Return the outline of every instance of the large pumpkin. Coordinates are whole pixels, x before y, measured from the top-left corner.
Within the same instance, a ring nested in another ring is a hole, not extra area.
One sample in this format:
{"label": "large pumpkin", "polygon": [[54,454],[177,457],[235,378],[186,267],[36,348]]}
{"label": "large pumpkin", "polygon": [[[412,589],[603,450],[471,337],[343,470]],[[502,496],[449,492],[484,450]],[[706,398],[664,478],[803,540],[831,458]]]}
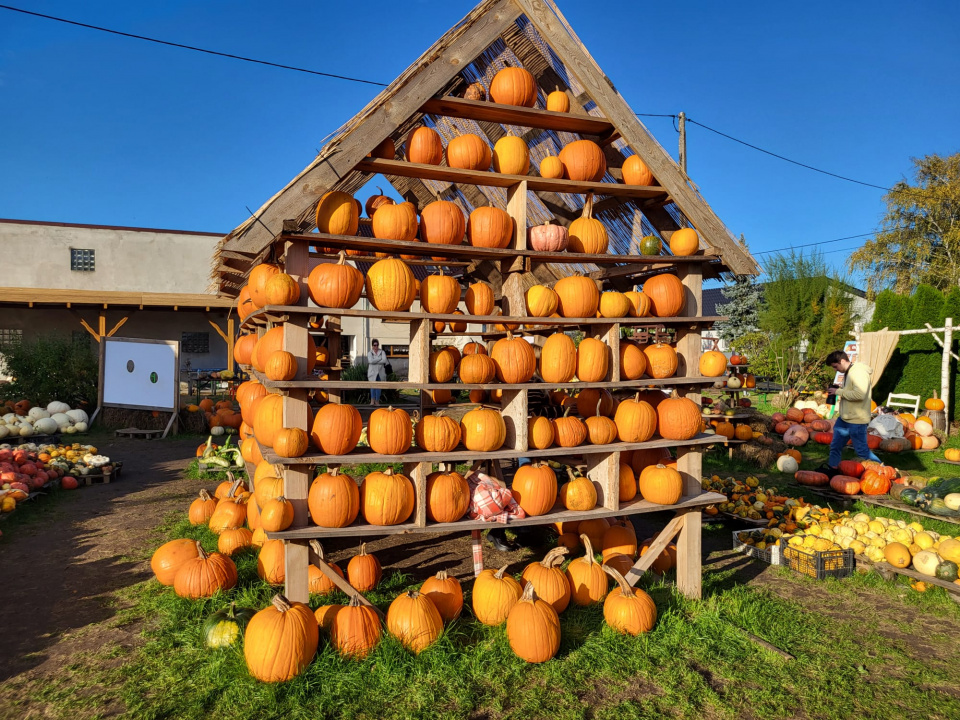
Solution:
{"label": "large pumpkin", "polygon": [[450,452],[459,445],[461,434],[460,427],[457,422],[440,411],[430,415],[426,415],[416,424],[415,435],[417,446],[427,452]]}
{"label": "large pumpkin", "polygon": [[492,358],[484,354],[471,354],[463,357],[459,367],[459,374],[461,382],[465,384],[487,384],[493,381],[496,376],[497,366]]}
{"label": "large pumpkin", "polygon": [[431,599],[418,591],[412,590],[398,595],[387,610],[386,624],[388,629],[400,642],[406,648],[417,654],[434,642],[441,635],[443,628],[443,619]]}
{"label": "large pumpkin", "polygon": [[383,472],[375,471],[368,474],[360,486],[360,504],[364,518],[370,525],[386,526],[402,524],[413,513],[416,495],[412,481],[402,474],[394,474],[390,467]]}
{"label": "large pumpkin", "polygon": [[514,175],[526,175],[529,170],[529,150],[525,142],[520,137],[505,135],[495,143],[492,155],[492,159],[494,171],[501,174]]}
{"label": "large pumpkin", "polygon": [[497,365],[497,377],[501,382],[510,384],[525,383],[529,382],[536,370],[536,358],[532,345],[522,338],[515,338],[509,331],[506,338],[502,338],[494,344],[490,356]]}
{"label": "large pumpkin", "polygon": [[536,462],[521,466],[515,473],[512,486],[513,495],[522,509],[530,516],[544,515],[551,511],[556,502],[558,491],[556,475],[553,469],[545,462]]}
{"label": "large pumpkin", "polygon": [[496,73],[490,84],[490,96],[494,103],[532,108],[536,103],[538,92],[536,80],[531,72],[521,67],[513,67],[507,66]]}
{"label": "large pumpkin", "polygon": [[545,449],[550,447],[554,444],[555,436],[555,431],[551,419],[543,416],[531,415],[528,419],[528,447],[534,449]]}
{"label": "large pumpkin", "polygon": [[250,273],[248,279],[248,285],[251,302],[258,308],[264,307],[266,303],[265,287],[268,280],[275,275],[281,272],[279,268],[275,265],[267,263],[261,263],[253,268]]}
{"label": "large pumpkin", "polygon": [[529,316],[534,317],[548,317],[555,313],[559,304],[559,299],[555,291],[543,285],[534,285],[526,291],[525,296],[526,309]]}
{"label": "large pumpkin", "polygon": [[494,296],[492,288],[485,282],[479,281],[472,284],[467,288],[464,301],[467,311],[471,315],[477,315],[484,316],[492,314],[494,307]]}
{"label": "large pumpkin", "polygon": [[890,491],[892,484],[891,478],[880,475],[880,474],[872,470],[865,470],[860,479],[860,490],[866,495],[881,495],[886,494]]}
{"label": "large pumpkin", "polygon": [[352,405],[331,403],[322,406],[316,413],[311,431],[311,439],[315,446],[328,455],[342,455],[351,452],[358,444],[362,430],[362,420],[359,412]]}
{"label": "large pumpkin", "polygon": [[189,599],[195,599],[210,597],[218,591],[229,590],[235,586],[238,578],[235,563],[228,557],[218,552],[207,554],[201,547],[199,542],[196,542],[197,556],[184,561],[176,572],[173,584],[175,592],[178,596]]}
{"label": "large pumpkin", "polygon": [[577,349],[577,376],[581,382],[589,383],[606,381],[610,362],[610,349],[603,341],[590,337],[584,337]]}
{"label": "large pumpkin", "polygon": [[301,673],[315,656],[319,640],[319,627],[313,613],[306,604],[290,601],[280,594],[273,597],[271,605],[255,614],[248,623],[244,637],[244,655],[250,675],[263,682],[286,682]]}
{"label": "large pumpkin", "polygon": [[431,521],[444,523],[455,522],[461,519],[466,513],[469,507],[471,496],[469,485],[464,477],[456,472],[442,472],[438,471],[428,475],[426,479],[426,516]]}
{"label": "large pumpkin", "polygon": [[353,236],[357,234],[359,223],[359,209],[356,201],[350,194],[338,191],[332,191],[325,194],[318,203],[315,215],[316,224],[319,232],[325,234]]}
{"label": "large pumpkin", "polygon": [[600,298],[600,293],[594,280],[580,275],[571,275],[560,279],[553,285],[559,299],[558,311],[561,316],[567,318],[594,318],[599,308]]}
{"label": "large pumpkin", "polygon": [[376,453],[384,455],[401,455],[410,448],[413,437],[412,423],[409,415],[402,408],[395,409],[391,407],[385,408],[377,408],[371,413],[368,423],[368,440],[370,448]]}
{"label": "large pumpkin", "polygon": [[699,370],[702,376],[709,377],[721,377],[726,371],[727,363],[727,359],[725,355],[718,351],[712,350],[703,353],[700,358],[699,365]]}
{"label": "large pumpkin", "polygon": [[613,291],[608,291],[601,294],[599,309],[600,315],[605,318],[622,318],[628,316],[632,307],[631,302],[624,293]]}
{"label": "large pumpkin", "polygon": [[577,365],[577,351],[572,338],[564,333],[556,333],[548,337],[541,349],[540,362],[540,374],[545,383],[562,384],[571,381],[576,373]]}
{"label": "large pumpkin", "polygon": [[315,477],[310,487],[308,498],[308,506],[311,517],[316,524],[322,527],[345,527],[353,523],[359,513],[360,505],[359,487],[353,477],[341,472],[337,466]]}
{"label": "large pumpkin", "polygon": [[581,534],[580,538],[585,548],[585,555],[572,561],[569,565],[566,572],[571,586],[573,602],[580,606],[587,606],[601,601],[606,596],[609,586],[607,576],[601,565],[595,562],[593,546],[587,534]]}
{"label": "large pumpkin", "polygon": [[498,570],[488,569],[483,570],[474,582],[472,597],[472,605],[476,618],[485,625],[496,626],[501,624],[506,620],[510,610],[522,595],[523,591],[519,583],[512,577],[506,574],[507,565]]}
{"label": "large pumpkin", "polygon": [[577,140],[564,145],[559,154],[559,159],[563,165],[566,177],[572,180],[581,181],[598,182],[602,180],[606,172],[606,161],[602,148],[591,140]]}
{"label": "large pumpkin", "polygon": [[406,241],[415,241],[418,229],[417,215],[415,206],[409,202],[404,202],[396,205],[392,204],[381,205],[374,213],[371,227],[375,238],[387,240]]}
{"label": "large pumpkin", "polygon": [[[528,238],[531,249],[541,252],[561,252],[567,248],[569,240],[567,228],[561,225],[552,224],[548,219],[545,224],[532,227],[528,231]],[[541,175],[543,175],[543,164],[541,164]]]}
{"label": "large pumpkin", "polygon": [[362,273],[354,267],[346,264],[346,254],[341,250],[337,263],[321,263],[314,267],[308,277],[308,285],[310,296],[319,307],[350,308],[358,301],[364,286],[364,279]]}
{"label": "large pumpkin", "polygon": [[666,505],[675,505],[683,494],[683,479],[679,472],[675,469],[659,464],[655,466],[648,466],[641,472],[638,481],[639,492],[644,499],[657,504]]}
{"label": "large pumpkin", "polygon": [[848,495],[854,495],[860,492],[861,486],[861,482],[855,478],[841,475],[835,475],[830,480],[829,484],[831,489],[838,493]]}
{"label": "large pumpkin", "polygon": [[422,164],[439,165],[443,158],[444,154],[441,136],[434,129],[427,127],[417,127],[408,137],[406,145],[406,157],[409,162]]}
{"label": "large pumpkin", "polygon": [[569,236],[568,251],[573,253],[602,254],[607,252],[608,246],[608,232],[602,223],[592,217],[593,205],[593,194],[589,193],[582,211],[581,217],[573,221],[570,225],[568,231]]}
{"label": "large pumpkin", "polygon": [[255,410],[254,423],[254,435],[260,444],[272,448],[277,433],[283,428],[283,396],[276,394],[267,394],[260,399]]}
{"label": "large pumpkin", "polygon": [[451,313],[456,309],[460,299],[460,286],[456,279],[449,275],[445,275],[441,267],[439,274],[426,277],[421,283],[419,297],[422,309],[427,313],[446,314]]}
{"label": "large pumpkin", "polygon": [[409,267],[401,260],[394,258],[386,258],[378,261],[368,270],[365,285],[368,300],[379,310],[386,311],[408,311],[416,296],[416,281]]}
{"label": "large pumpkin", "polygon": [[622,167],[622,175],[624,184],[630,185],[649,186],[654,185],[655,181],[652,173],[648,167],[638,155],[631,155],[624,160]]}
{"label": "large pumpkin", "polygon": [[458,580],[448,574],[446,570],[441,570],[436,575],[429,578],[423,583],[420,592],[433,602],[444,622],[449,622],[459,617],[462,610],[464,600],[461,586]]}
{"label": "large pumpkin", "polygon": [[361,592],[367,592],[375,588],[382,576],[382,568],[378,559],[372,554],[366,553],[366,543],[361,543],[359,554],[350,559],[347,566],[347,580],[357,590]]}
{"label": "large pumpkin", "polygon": [[656,431],[657,423],[657,412],[648,402],[641,400],[638,392],[635,398],[622,400],[615,411],[614,420],[617,426],[619,441],[632,443],[639,442],[644,442],[650,439]]}
{"label": "large pumpkin", "polygon": [[701,409],[695,402],[687,398],[681,398],[675,391],[672,397],[661,402],[657,408],[659,434],[665,439],[681,441],[690,439],[696,436],[701,428]]}
{"label": "large pumpkin", "polygon": [[358,596],[353,596],[349,605],[340,609],[333,618],[330,631],[331,643],[341,655],[359,659],[364,659],[378,643],[382,633],[381,621],[372,607],[361,604]]}
{"label": "large pumpkin", "polygon": [[191,539],[176,539],[161,545],[154,553],[151,559],[151,568],[161,585],[172,586],[178,570],[188,560],[199,557],[200,548],[197,542]]}
{"label": "large pumpkin", "polygon": [[259,337],[255,334],[247,334],[238,339],[234,345],[234,359],[237,364],[250,366],[252,360],[252,354]]}
{"label": "large pumpkin", "polygon": [[646,317],[650,316],[651,306],[650,298],[640,291],[627,291],[624,294],[631,303],[631,308],[629,314],[632,317]]}
{"label": "large pumpkin", "polygon": [[671,251],[674,256],[686,256],[695,255],[699,249],[699,239],[696,230],[689,228],[681,228],[672,234],[669,241]]}
{"label": "large pumpkin", "polygon": [[521,584],[525,590],[527,585],[531,584],[538,597],[551,604],[557,613],[563,612],[569,604],[571,596],[571,589],[565,573],[561,568],[564,558],[568,551],[567,547],[557,547],[550,550],[542,561],[529,563],[522,573]]}
{"label": "large pumpkin", "polygon": [[462,169],[487,171],[490,167],[492,156],[490,147],[484,139],[472,133],[466,133],[449,140],[446,150],[447,163],[449,167]]}
{"label": "large pumpkin", "polygon": [[631,586],[620,572],[609,566],[604,566],[605,571],[613,577],[619,586],[608,594],[604,602],[604,618],[608,626],[617,632],[634,636],[650,631],[653,627],[657,618],[656,605],[650,596],[642,590]]}
{"label": "large pumpkin", "polygon": [[669,273],[664,273],[650,278],[643,284],[643,294],[650,298],[652,314],[657,317],[671,317],[678,316],[684,308],[685,302],[685,289],[677,276]]}
{"label": "large pumpkin", "polygon": [[589,477],[574,475],[572,470],[568,466],[567,471],[569,480],[560,487],[559,496],[561,504],[568,510],[581,512],[591,510],[596,506],[598,499],[596,488]]}
{"label": "large pumpkin", "polygon": [[620,357],[620,372],[622,380],[636,380],[643,376],[647,369],[648,364],[646,355],[637,343],[623,339],[621,339],[619,351]]}
{"label": "large pumpkin", "polygon": [[514,221],[506,211],[490,206],[480,206],[470,213],[467,234],[469,244],[475,247],[498,248],[506,248],[510,243],[514,234]]}
{"label": "large pumpkin", "polygon": [[587,434],[587,429],[583,421],[579,417],[569,416],[570,408],[567,408],[563,416],[553,420],[556,444],[562,447],[576,447],[582,444],[586,440]]}
{"label": "large pumpkin", "polygon": [[580,416],[585,418],[593,416],[597,414],[608,417],[612,417],[615,407],[614,398],[608,390],[601,388],[585,388],[579,392],[576,398],[576,405],[577,411]]}
{"label": "large pumpkin", "polygon": [[468,412],[462,417],[460,425],[463,444],[469,450],[479,452],[492,452],[501,448],[506,438],[506,427],[502,415],[495,410],[487,408],[477,408]]}
{"label": "large pumpkin", "polygon": [[533,583],[529,583],[518,601],[509,612],[507,620],[507,635],[511,648],[517,656],[528,662],[535,663],[545,662],[556,655],[560,645],[560,626],[557,612],[551,603],[538,597],[535,591]]}
{"label": "large pumpkin", "polygon": [[420,229],[420,239],[430,244],[460,245],[464,237],[466,226],[466,220],[460,207],[455,203],[448,201],[438,200],[425,206],[421,212]]}

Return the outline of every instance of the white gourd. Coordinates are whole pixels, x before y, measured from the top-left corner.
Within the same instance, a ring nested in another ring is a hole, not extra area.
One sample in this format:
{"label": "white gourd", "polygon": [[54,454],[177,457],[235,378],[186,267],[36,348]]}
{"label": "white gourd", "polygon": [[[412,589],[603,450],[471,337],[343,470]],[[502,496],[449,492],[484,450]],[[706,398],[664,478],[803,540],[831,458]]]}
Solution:
{"label": "white gourd", "polygon": [[75,424],[80,422],[87,423],[89,422],[88,414],[84,411],[79,409],[74,409],[72,410],[68,410],[66,414]]}
{"label": "white gourd", "polygon": [[70,410],[70,406],[66,403],[58,401],[53,401],[47,405],[46,410],[51,416],[55,414],[61,413],[65,413]]}
{"label": "white gourd", "polygon": [[47,418],[51,415],[43,408],[39,407],[35,407],[30,409],[27,416],[30,421],[35,421],[43,418]]}

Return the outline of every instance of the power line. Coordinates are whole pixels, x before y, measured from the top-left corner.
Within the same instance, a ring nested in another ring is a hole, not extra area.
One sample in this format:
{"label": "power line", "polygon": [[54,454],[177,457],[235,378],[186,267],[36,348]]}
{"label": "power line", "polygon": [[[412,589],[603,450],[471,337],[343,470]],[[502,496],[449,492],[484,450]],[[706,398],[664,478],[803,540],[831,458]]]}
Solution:
{"label": "power line", "polygon": [[388,85],[385,83],[318,71],[227,53],[210,50],[188,45],[115,30],[27,10],[6,5],[0,5],[0,9],[11,11],[75,26],[129,38],[221,57],[320,76],[383,87]]}
{"label": "power line", "polygon": [[875,235],[875,232],[869,232],[856,235],[843,237],[830,240],[798,245],[793,245],[788,248],[750,253],[753,255],[762,255],[780,252],[800,248],[816,246],[826,244]]}

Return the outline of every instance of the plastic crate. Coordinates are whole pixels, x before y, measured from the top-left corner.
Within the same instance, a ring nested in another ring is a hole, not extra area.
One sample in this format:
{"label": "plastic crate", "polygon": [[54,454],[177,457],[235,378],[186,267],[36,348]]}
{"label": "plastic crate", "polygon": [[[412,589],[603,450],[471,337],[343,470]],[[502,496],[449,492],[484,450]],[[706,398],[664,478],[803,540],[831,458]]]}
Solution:
{"label": "plastic crate", "polygon": [[786,545],[782,553],[785,564],[798,573],[820,580],[827,577],[844,578],[852,576],[855,569],[855,555],[853,549],[820,551],[812,551],[798,547]]}
{"label": "plastic crate", "polygon": [[764,529],[757,529],[755,530],[746,530],[734,531],[732,534],[734,550],[750,556],[769,564],[777,565],[781,565],[781,559],[780,546],[771,546],[765,549],[759,549],[753,546],[742,543],[737,535],[745,533],[761,535]]}

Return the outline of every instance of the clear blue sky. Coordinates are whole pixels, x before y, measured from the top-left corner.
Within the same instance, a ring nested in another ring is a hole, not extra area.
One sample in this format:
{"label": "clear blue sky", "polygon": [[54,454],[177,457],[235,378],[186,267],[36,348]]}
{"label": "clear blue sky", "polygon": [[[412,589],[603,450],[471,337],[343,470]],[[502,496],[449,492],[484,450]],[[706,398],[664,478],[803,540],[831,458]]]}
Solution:
{"label": "clear blue sky", "polygon": [[[36,220],[228,232],[308,164],[327,135],[364,106],[379,90],[374,87],[201,55],[0,10],[0,217]],[[636,112],[679,112],[744,140],[814,166],[880,185],[890,185],[911,172],[910,157],[960,151],[960,42],[960,3],[943,2],[661,3],[630,1],[593,3],[559,0],[560,7],[596,59]],[[233,0],[75,3],[64,0],[6,0],[10,5],[128,32],[301,67],[388,82],[474,6],[473,2],[346,3]],[[872,231],[883,214],[882,191],[829,178],[763,155],[693,126],[688,137],[689,174],[734,234],[744,233],[755,253]],[[646,125],[667,149],[676,153],[677,136],[669,119],[645,118]],[[827,260],[841,267],[857,239],[821,246]]]}

